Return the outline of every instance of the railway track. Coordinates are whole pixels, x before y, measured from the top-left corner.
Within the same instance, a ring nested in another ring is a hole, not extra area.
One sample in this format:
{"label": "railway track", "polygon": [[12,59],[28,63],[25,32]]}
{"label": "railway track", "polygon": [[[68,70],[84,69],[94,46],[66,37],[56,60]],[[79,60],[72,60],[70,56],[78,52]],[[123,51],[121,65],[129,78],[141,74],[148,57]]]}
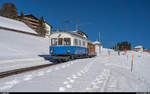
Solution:
{"label": "railway track", "polygon": [[[47,64],[34,66],[25,68],[16,69],[3,72],[0,72],[0,78],[2,78],[14,75],[26,72],[35,70],[47,67],[54,65],[60,64],[65,62],[57,61],[59,62]],[[71,61],[72,61],[72,60],[71,59]]]}
{"label": "railway track", "polygon": [[41,65],[35,66],[24,68],[17,69],[4,72],[0,72],[0,78],[2,78],[14,75],[26,72],[35,70],[47,67],[54,65],[60,64],[62,63],[52,63],[54,64],[51,63],[49,64]]}

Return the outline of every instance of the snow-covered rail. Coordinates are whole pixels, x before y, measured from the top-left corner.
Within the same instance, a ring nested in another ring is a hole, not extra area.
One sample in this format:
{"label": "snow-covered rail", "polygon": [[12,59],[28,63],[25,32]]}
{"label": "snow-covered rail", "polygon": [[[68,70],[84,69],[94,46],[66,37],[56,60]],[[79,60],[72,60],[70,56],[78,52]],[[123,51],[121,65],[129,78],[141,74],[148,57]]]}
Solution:
{"label": "snow-covered rail", "polygon": [[1,27],[0,25],[0,29],[2,29],[7,30],[12,32],[13,31],[14,32],[26,34],[35,36],[42,37],[38,34],[32,33],[20,30],[12,29],[13,28],[9,29],[11,28]]}
{"label": "snow-covered rail", "polygon": [[4,72],[0,72],[0,78],[1,78],[13,75],[25,72],[34,70],[42,68],[47,67],[58,64],[59,63],[48,63],[50,64],[39,65],[30,67],[17,69],[13,70],[6,71]]}

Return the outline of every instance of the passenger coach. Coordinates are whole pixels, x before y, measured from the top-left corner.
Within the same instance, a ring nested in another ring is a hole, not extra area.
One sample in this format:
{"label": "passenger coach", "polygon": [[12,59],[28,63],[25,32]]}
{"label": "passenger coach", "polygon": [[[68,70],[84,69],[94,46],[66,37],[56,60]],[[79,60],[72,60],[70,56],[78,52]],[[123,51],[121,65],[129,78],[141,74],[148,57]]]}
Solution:
{"label": "passenger coach", "polygon": [[50,49],[49,47],[50,54],[52,57],[54,59],[58,61],[67,61],[71,59],[82,58],[86,57],[90,57],[95,56],[95,50],[94,48],[93,52],[94,53],[88,52],[92,50],[88,48],[90,48],[93,46],[88,47],[89,43],[91,45],[89,41],[86,40],[87,37],[84,35],[82,35],[76,32],[77,31],[69,32],[63,32],[55,31],[57,32],[53,32],[50,36]]}

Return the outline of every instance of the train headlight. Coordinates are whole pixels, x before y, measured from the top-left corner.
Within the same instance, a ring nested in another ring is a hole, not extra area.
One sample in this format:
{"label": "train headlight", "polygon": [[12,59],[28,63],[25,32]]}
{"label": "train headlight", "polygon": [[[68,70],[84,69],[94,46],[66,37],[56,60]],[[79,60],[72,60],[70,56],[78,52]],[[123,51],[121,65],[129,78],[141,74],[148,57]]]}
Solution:
{"label": "train headlight", "polygon": [[67,50],[68,53],[70,53],[70,50]]}
{"label": "train headlight", "polygon": [[53,49],[50,50],[51,54],[53,53]]}

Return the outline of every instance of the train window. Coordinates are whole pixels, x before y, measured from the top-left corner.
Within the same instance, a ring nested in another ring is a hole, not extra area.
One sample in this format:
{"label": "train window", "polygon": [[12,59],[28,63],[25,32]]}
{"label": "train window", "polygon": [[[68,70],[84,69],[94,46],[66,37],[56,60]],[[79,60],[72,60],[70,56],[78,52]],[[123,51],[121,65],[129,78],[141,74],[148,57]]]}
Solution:
{"label": "train window", "polygon": [[85,46],[85,41],[83,41],[83,46]]}
{"label": "train window", "polygon": [[70,38],[64,38],[64,45],[71,45],[71,41]]}
{"label": "train window", "polygon": [[81,46],[81,40],[79,40],[79,46]]}
{"label": "train window", "polygon": [[78,40],[76,39],[74,39],[74,45],[78,46],[76,45],[78,45]]}
{"label": "train window", "polygon": [[53,46],[57,45],[57,38],[52,38],[51,41],[51,45]]}
{"label": "train window", "polygon": [[58,45],[63,45],[63,38],[59,38],[58,41]]}

